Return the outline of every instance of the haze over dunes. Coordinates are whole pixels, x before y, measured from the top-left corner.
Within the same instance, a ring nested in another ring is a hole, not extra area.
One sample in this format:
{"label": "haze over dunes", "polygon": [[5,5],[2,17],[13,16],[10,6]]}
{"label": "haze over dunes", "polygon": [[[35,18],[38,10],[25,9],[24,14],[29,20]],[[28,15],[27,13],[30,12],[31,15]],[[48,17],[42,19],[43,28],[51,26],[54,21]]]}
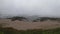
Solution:
{"label": "haze over dunes", "polygon": [[17,21],[12,21],[9,19],[0,19],[0,23],[7,23],[8,25],[2,27],[11,27],[18,30],[22,30],[33,29],[50,29],[60,27],[60,23],[57,21],[49,21],[37,22],[31,22],[25,21],[21,21],[15,20]]}

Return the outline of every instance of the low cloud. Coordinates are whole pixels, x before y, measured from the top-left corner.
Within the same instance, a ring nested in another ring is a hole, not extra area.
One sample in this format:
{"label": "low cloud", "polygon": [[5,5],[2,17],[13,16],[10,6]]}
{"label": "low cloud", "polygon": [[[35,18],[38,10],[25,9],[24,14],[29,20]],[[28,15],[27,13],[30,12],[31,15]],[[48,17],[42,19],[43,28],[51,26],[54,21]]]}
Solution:
{"label": "low cloud", "polygon": [[60,17],[60,0],[0,0],[0,17],[13,16],[26,15],[30,16],[35,15],[41,16],[45,16],[48,17],[46,16],[51,17]]}

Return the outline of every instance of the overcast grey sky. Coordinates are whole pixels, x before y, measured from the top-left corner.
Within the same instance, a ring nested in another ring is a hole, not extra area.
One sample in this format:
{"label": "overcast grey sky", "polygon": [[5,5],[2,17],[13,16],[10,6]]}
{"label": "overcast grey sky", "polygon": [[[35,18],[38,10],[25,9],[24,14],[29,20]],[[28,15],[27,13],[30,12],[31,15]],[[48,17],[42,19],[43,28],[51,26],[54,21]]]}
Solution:
{"label": "overcast grey sky", "polygon": [[0,0],[0,14],[1,16],[14,15],[34,15],[47,16],[58,16],[59,18],[60,14],[60,0]]}

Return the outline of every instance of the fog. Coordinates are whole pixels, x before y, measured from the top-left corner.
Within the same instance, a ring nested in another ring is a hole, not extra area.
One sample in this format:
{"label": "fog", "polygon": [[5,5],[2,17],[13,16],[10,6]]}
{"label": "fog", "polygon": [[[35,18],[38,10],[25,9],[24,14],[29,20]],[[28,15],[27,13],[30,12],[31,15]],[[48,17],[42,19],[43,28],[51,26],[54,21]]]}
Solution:
{"label": "fog", "polygon": [[39,16],[43,16],[48,17],[46,16],[51,17],[60,17],[60,0],[0,0],[0,17],[5,17],[10,16],[8,17],[13,16],[20,16],[21,15],[26,16],[24,15],[29,16],[38,15]]}

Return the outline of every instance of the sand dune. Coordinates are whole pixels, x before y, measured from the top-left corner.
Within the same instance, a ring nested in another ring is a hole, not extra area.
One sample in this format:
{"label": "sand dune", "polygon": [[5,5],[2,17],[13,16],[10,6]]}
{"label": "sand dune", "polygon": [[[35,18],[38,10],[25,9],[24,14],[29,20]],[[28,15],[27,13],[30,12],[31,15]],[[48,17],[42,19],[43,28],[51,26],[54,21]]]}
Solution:
{"label": "sand dune", "polygon": [[7,23],[8,25],[2,27],[12,27],[18,30],[22,30],[33,29],[49,29],[53,28],[60,27],[60,23],[56,21],[50,21],[38,22],[29,22],[21,21],[15,20],[17,21],[12,21],[9,19],[0,19],[0,23]]}

